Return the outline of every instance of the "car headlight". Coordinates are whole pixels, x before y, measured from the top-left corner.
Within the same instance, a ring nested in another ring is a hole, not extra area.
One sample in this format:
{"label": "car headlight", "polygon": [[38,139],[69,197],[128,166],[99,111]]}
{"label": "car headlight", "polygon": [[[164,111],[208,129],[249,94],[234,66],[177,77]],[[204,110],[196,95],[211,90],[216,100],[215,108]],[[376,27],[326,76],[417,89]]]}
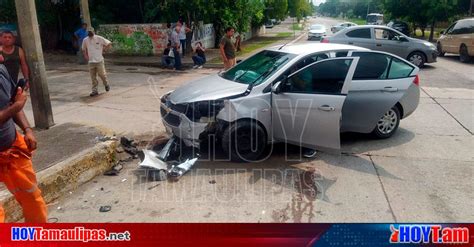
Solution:
{"label": "car headlight", "polygon": [[188,110],[187,115],[188,118],[195,122],[201,121],[202,118],[205,122],[209,121],[209,118],[212,118],[216,116],[224,106],[224,100],[213,100],[211,101],[206,101],[196,102],[189,105],[189,107],[193,110]]}
{"label": "car headlight", "polygon": [[434,44],[427,42],[422,43],[426,46],[427,46],[432,49],[436,49],[436,46]]}

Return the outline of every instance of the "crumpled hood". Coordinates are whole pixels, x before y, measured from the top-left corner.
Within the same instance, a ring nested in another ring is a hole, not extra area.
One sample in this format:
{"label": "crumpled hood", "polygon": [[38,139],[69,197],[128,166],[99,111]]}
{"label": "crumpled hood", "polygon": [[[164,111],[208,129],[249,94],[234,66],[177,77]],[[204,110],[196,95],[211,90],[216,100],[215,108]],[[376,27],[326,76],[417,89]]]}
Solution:
{"label": "crumpled hood", "polygon": [[213,100],[240,94],[246,91],[248,85],[227,80],[215,74],[196,80],[190,82],[178,88],[170,94],[169,98],[173,104],[177,104],[195,102],[209,100]]}

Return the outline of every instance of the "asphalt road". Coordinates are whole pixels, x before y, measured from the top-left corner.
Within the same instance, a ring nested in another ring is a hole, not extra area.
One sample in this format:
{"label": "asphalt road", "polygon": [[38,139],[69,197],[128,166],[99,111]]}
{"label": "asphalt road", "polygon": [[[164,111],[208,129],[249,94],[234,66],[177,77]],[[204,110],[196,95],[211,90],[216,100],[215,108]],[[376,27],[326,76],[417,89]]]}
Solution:
{"label": "asphalt road", "polygon": [[[474,222],[473,166],[474,96],[474,64],[461,64],[456,56],[447,56],[421,70],[421,102],[414,114],[401,122],[399,131],[391,138],[386,140],[375,140],[365,135],[348,134],[342,135],[342,155],[321,153],[314,159],[300,159],[298,148],[281,145],[274,146],[272,155],[264,162],[248,164],[239,164],[222,161],[199,161],[193,170],[176,182],[150,182],[134,174],[137,161],[128,162],[119,176],[115,177],[100,176],[49,206],[50,217],[55,217],[62,222],[317,222]],[[183,73],[151,73],[146,67],[132,73],[128,72],[122,67],[111,68],[110,76],[114,83],[113,92],[91,101],[77,93],[87,94],[88,86],[85,82],[74,88],[67,88],[88,77],[86,72],[64,73],[56,69],[49,72],[51,89],[58,121],[69,122],[79,121],[107,127],[122,132],[127,131],[148,136],[162,132],[156,96],[189,80],[217,72],[213,70],[190,71]],[[112,205],[112,211],[105,213],[99,213],[99,206]],[[315,20],[329,26],[338,21],[319,18]]]}

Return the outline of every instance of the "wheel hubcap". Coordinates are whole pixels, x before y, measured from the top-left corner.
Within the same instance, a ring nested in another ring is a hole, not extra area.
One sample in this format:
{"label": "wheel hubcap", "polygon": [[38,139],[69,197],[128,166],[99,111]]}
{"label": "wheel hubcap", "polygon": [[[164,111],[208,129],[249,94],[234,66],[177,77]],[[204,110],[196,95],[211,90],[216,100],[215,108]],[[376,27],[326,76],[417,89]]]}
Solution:
{"label": "wheel hubcap", "polygon": [[416,54],[412,55],[410,58],[410,62],[411,62],[417,66],[418,66],[422,63],[423,59],[420,55]]}
{"label": "wheel hubcap", "polygon": [[396,112],[392,109],[391,109],[378,121],[377,126],[378,130],[383,134],[388,134],[392,132],[395,128],[397,121],[397,116]]}

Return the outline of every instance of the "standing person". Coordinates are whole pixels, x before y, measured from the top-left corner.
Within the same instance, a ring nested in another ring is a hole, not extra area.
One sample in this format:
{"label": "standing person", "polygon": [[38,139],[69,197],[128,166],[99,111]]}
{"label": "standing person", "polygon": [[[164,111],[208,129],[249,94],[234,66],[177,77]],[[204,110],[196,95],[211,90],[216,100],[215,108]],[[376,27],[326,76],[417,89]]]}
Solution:
{"label": "standing person", "polygon": [[[0,65],[0,181],[4,183],[8,189],[13,195],[22,208],[25,222],[30,223],[47,223],[47,209],[40,190],[37,185],[36,175],[32,165],[32,152],[36,149],[37,143],[32,129],[22,109],[27,101],[27,97],[22,89],[17,87],[17,82],[13,81],[6,69],[5,65]],[[4,223],[5,217],[4,208],[0,206],[0,222]],[[23,131],[24,135],[20,134],[16,129],[15,124]]]}
{"label": "standing person", "polygon": [[203,66],[206,62],[205,49],[202,44],[201,42],[196,42],[194,50],[196,54],[192,58],[194,62],[194,69],[199,68],[199,69],[203,67]]}
{"label": "standing person", "polygon": [[15,37],[11,31],[4,31],[1,35],[2,46],[0,48],[0,63],[4,64],[11,78],[15,83],[18,81],[18,77],[20,68],[24,78],[27,82],[27,87],[28,89],[29,77],[29,69],[26,61],[26,57],[24,52],[22,48],[15,45]]}
{"label": "standing person", "polygon": [[182,48],[182,56],[184,57],[186,53],[186,34],[192,30],[188,28],[184,22],[183,17],[181,17],[178,19],[178,23],[182,26],[181,27],[179,34],[180,44]]}
{"label": "standing person", "polygon": [[79,28],[75,33],[74,31],[75,44],[78,50],[77,53],[78,59],[78,63],[81,64],[85,64],[85,62],[82,50],[82,44],[84,39],[88,36],[87,27],[87,23],[83,23],[81,28]]}
{"label": "standing person", "polygon": [[225,69],[227,70],[233,67],[236,63],[236,52],[234,44],[232,41],[232,38],[235,32],[235,28],[229,27],[225,29],[225,34],[220,43],[220,50],[221,56],[223,60]]}
{"label": "standing person", "polygon": [[92,91],[90,94],[91,97],[98,95],[98,83],[97,76],[98,74],[102,81],[107,92],[110,90],[110,86],[108,82],[105,67],[103,54],[105,50],[109,49],[111,46],[111,41],[108,40],[101,36],[94,34],[94,30],[91,26],[88,29],[88,36],[83,40],[82,47],[84,58],[88,61],[90,74],[92,81]]}
{"label": "standing person", "polygon": [[174,65],[176,70],[182,70],[181,58],[179,52],[180,44],[179,33],[181,29],[181,27],[178,23],[175,28],[171,35],[171,48],[173,52],[174,58]]}

